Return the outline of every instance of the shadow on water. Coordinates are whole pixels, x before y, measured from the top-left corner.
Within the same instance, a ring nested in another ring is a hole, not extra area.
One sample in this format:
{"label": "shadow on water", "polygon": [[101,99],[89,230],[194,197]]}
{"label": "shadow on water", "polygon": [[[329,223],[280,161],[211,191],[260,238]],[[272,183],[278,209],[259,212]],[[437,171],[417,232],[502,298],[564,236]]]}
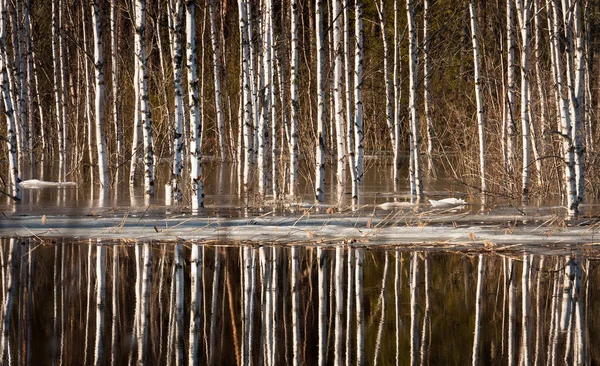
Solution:
{"label": "shadow on water", "polygon": [[599,285],[598,258],[582,251],[563,256],[540,255],[520,252],[500,254],[452,253],[340,246],[312,247],[306,246],[212,245],[78,241],[57,239],[53,246],[20,239],[4,238],[1,247],[2,282],[1,363],[34,365],[49,364],[210,364],[311,365],[336,363],[454,365],[531,363],[540,364],[598,364],[600,356],[595,344],[599,344],[599,297],[593,289]]}

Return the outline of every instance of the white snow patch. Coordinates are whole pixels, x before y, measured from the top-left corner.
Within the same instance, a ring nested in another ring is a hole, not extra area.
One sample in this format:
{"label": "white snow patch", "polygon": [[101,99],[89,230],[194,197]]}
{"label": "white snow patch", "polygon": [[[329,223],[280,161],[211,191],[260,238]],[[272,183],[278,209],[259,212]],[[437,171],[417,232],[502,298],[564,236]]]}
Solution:
{"label": "white snow patch", "polygon": [[443,208],[462,206],[468,204],[463,199],[453,198],[444,198],[446,199],[437,200],[429,199],[429,201],[432,207]]}

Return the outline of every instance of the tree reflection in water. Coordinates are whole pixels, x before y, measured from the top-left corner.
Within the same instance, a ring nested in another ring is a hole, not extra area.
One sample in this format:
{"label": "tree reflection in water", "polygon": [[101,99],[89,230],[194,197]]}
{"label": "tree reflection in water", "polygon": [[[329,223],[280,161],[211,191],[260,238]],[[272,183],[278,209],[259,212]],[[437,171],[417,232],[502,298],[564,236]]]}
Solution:
{"label": "tree reflection in water", "polygon": [[313,246],[222,245],[60,241],[50,245],[14,238],[2,240],[0,255],[2,270],[2,359],[18,364],[121,364],[133,361],[143,364],[255,364],[274,365],[331,364],[335,359],[345,364],[533,364],[592,364],[600,362],[600,353],[587,345],[597,343],[600,326],[593,321],[600,307],[592,289],[598,277],[594,259],[576,252],[564,257],[525,253],[481,254],[366,248],[358,246]]}

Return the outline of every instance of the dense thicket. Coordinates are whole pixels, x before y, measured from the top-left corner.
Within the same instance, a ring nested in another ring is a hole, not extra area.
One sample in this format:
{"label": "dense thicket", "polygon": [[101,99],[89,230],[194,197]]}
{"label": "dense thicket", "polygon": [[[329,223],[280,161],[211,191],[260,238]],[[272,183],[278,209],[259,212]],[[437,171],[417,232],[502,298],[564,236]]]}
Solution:
{"label": "dense thicket", "polygon": [[[477,190],[517,197],[555,192],[569,197],[569,208],[575,212],[585,189],[594,194],[596,164],[598,61],[599,33],[592,31],[599,25],[600,3],[581,0],[537,0],[475,1],[473,23],[470,19],[469,4],[461,0],[416,1],[378,0],[285,0],[279,1],[139,0],[98,2],[98,14],[92,1],[2,1],[0,42],[3,76],[3,138],[0,176],[8,194],[18,199],[19,192],[12,176],[17,168],[19,178],[39,178],[36,162],[46,166],[60,163],[58,179],[91,180],[116,185],[129,175],[119,171],[130,166],[135,179],[138,158],[148,186],[168,183],[174,186],[173,198],[180,200],[181,170],[189,176],[192,158],[212,157],[240,163],[241,193],[257,180],[261,195],[294,193],[297,176],[313,176],[317,199],[323,199],[319,191],[321,154],[316,147],[324,146],[327,160],[344,184],[344,171],[334,167],[349,166],[353,182],[360,186],[362,154],[382,156],[389,164],[419,164],[421,154],[434,169],[409,168],[418,178],[413,192],[421,196],[420,183],[443,171]],[[173,173],[167,182],[153,182],[157,162],[172,161]],[[488,140],[481,161],[486,163],[485,182],[481,178],[478,123]],[[110,183],[102,177],[102,130],[105,134]],[[475,77],[472,34],[477,29],[479,77]],[[483,126],[479,121],[474,84],[481,90]],[[202,180],[201,171],[195,168],[191,186]],[[325,127],[319,119],[319,103],[323,103]],[[323,46],[319,50],[318,28],[323,30]],[[320,99],[319,79],[323,77],[324,99]],[[194,150],[196,131],[202,153]],[[319,51],[323,51],[323,65],[319,66]],[[317,17],[317,6],[322,5],[322,17]],[[197,54],[197,63],[190,58],[193,49]],[[107,103],[98,104],[104,91]],[[145,5],[145,17],[138,13]],[[18,165],[12,155],[18,151]]]}

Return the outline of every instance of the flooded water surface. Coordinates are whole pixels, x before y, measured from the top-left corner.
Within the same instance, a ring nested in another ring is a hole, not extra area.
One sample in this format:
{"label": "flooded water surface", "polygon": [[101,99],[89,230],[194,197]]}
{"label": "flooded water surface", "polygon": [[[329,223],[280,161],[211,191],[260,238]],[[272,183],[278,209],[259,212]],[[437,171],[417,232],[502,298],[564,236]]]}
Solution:
{"label": "flooded water surface", "polygon": [[171,364],[175,362],[222,365],[247,364],[379,364],[465,365],[470,363],[502,365],[517,362],[544,364],[598,364],[600,357],[596,346],[600,341],[600,299],[597,292],[599,274],[596,255],[577,250],[563,256],[546,256],[521,252],[498,254],[420,250],[380,249],[345,245],[333,246],[206,245],[161,243],[89,242],[56,239],[53,243],[21,239],[2,239],[3,339],[4,360],[14,364]]}

